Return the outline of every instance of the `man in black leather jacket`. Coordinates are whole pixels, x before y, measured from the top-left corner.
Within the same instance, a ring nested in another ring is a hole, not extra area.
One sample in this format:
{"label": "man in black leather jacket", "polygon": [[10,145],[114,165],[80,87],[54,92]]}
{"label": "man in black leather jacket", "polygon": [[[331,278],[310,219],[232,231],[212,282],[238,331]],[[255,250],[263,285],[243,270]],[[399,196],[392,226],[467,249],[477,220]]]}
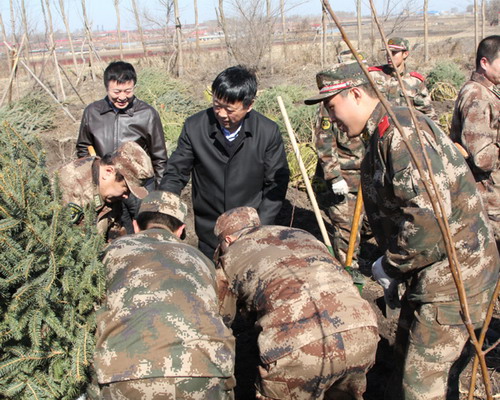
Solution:
{"label": "man in black leather jacket", "polygon": [[273,224],[285,198],[289,177],[289,171],[281,135],[277,124],[256,111],[252,109],[257,90],[257,81],[254,73],[241,66],[235,66],[225,70],[218,75],[212,84],[213,106],[190,117],[186,120],[175,151],[171,156],[160,189],[179,194],[192,176],[192,194],[195,219],[195,228],[199,241],[198,246],[204,254],[211,258],[218,243],[213,231],[217,218],[225,211],[240,206],[248,206],[256,208],[263,224]]}
{"label": "man in black leather jacket", "polygon": [[[165,172],[168,159],[163,130],[159,115],[154,108],[134,96],[134,89],[137,81],[137,77],[134,67],[129,63],[118,61],[109,64],[104,73],[104,82],[107,93],[105,98],[94,102],[87,106],[83,114],[76,146],[78,158],[90,156],[88,146],[93,146],[97,156],[101,157],[108,153],[115,151],[122,143],[130,141],[136,142],[144,149],[151,159],[155,175],[154,181],[149,182],[146,187],[150,190],[154,189],[160,182]],[[124,202],[132,219],[135,214],[136,199],[131,198]],[[129,232],[133,234],[133,229],[129,221],[129,215],[124,211],[124,224]]]}

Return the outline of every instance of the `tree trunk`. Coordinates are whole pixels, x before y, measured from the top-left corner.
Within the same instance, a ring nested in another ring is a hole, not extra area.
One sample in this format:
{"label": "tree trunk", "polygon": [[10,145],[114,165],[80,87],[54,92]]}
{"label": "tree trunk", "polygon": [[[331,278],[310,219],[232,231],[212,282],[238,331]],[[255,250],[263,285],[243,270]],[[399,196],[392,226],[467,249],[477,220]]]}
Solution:
{"label": "tree trunk", "polygon": [[76,72],[77,66],[76,54],[75,52],[73,43],[71,33],[70,27],[67,15],[65,11],[64,0],[59,0],[59,8],[62,19],[66,29],[68,39],[70,46],[71,51],[74,65]]}
{"label": "tree trunk", "polygon": [[123,44],[121,30],[121,26],[120,13],[119,4],[120,0],[114,0],[114,4],[117,21],[117,25],[116,26],[118,36],[120,53],[120,59],[123,60]]}
{"label": "tree trunk", "polygon": [[62,102],[66,100],[66,95],[64,90],[64,86],[63,84],[58,62],[53,30],[53,24],[50,6],[50,0],[45,0],[45,3],[47,15],[47,21],[48,33],[47,31],[49,42],[50,50],[52,54],[54,62],[54,66],[55,78],[56,81],[59,85]]}
{"label": "tree trunk", "polygon": [[327,24],[328,18],[326,10],[323,4],[322,5],[322,36],[321,57],[321,67],[324,68],[326,64],[326,59],[327,59],[326,55],[327,41]]}
{"label": "tree trunk", "polygon": [[217,14],[218,18],[219,24],[224,35],[225,42],[227,50],[228,59],[229,63],[234,53],[233,52],[227,31],[227,26],[224,13],[223,0],[218,1],[219,5]]}
{"label": "tree trunk", "polygon": [[198,9],[198,5],[197,0],[194,0],[194,6],[195,26],[195,31],[196,43],[195,41],[196,48],[196,52],[199,53],[200,49],[199,30],[199,26]]}
{"label": "tree trunk", "polygon": [[[273,43],[273,39],[271,38],[269,42],[268,57],[269,58],[268,62],[269,68],[270,73],[273,74],[272,52]],[[266,13],[267,23],[270,24],[271,22],[271,0],[266,0]]]}
{"label": "tree trunk", "polygon": [[284,0],[280,0],[280,9],[282,26],[283,40],[283,54],[285,62],[287,62],[287,41],[286,28],[285,11],[285,7]]}
{"label": "tree trunk", "polygon": [[481,3],[481,38],[482,40],[485,36],[485,23],[486,19],[485,4],[485,0],[482,0]]}
{"label": "tree trunk", "polygon": [[362,24],[361,5],[361,0],[356,0],[357,21],[357,31],[358,29],[357,36],[357,47],[358,49],[362,49]]}
{"label": "tree trunk", "polygon": [[177,60],[177,76],[183,76],[183,60],[182,43],[181,30],[182,26],[181,26],[179,13],[178,0],[174,0],[174,17],[175,21],[177,50],[178,55]]}
{"label": "tree trunk", "polygon": [[475,45],[475,49],[477,49],[479,43],[478,36],[478,0],[474,0],[474,31]]}
{"label": "tree trunk", "polygon": [[11,33],[12,37],[12,42],[15,44],[13,45],[17,45],[16,27],[15,22],[14,4],[13,3],[14,0],[10,0],[9,4],[10,14]]}
{"label": "tree trunk", "polygon": [[429,60],[428,45],[428,0],[424,0],[424,6],[423,10],[424,24],[424,62],[428,62]]}
{"label": "tree trunk", "polygon": [[[4,24],[2,15],[0,12],[0,26],[2,34],[2,37],[3,41],[8,42],[8,38],[6,34],[6,30]],[[12,69],[10,53],[6,47],[5,49],[6,57],[8,68],[9,74],[11,73]]]}
{"label": "tree trunk", "polygon": [[137,29],[139,33],[142,45],[145,58],[147,55],[147,51],[143,33],[142,25],[140,20],[140,16],[137,7],[136,0],[131,0],[133,8],[133,10],[136,22]]}
{"label": "tree trunk", "polygon": [[86,10],[86,5],[85,0],[81,0],[83,18],[84,20],[84,24],[86,35],[88,41],[89,53],[88,51],[89,59],[89,66],[91,74],[91,78],[94,82],[95,80],[95,75],[93,67],[93,44],[92,37],[91,28],[88,21]]}
{"label": "tree trunk", "polygon": [[32,65],[30,50],[31,49],[30,44],[30,39],[27,15],[25,4],[25,0],[21,0],[20,2],[21,8],[21,16],[23,28],[24,32],[26,36],[26,45],[24,46],[25,56],[28,61],[28,64]]}

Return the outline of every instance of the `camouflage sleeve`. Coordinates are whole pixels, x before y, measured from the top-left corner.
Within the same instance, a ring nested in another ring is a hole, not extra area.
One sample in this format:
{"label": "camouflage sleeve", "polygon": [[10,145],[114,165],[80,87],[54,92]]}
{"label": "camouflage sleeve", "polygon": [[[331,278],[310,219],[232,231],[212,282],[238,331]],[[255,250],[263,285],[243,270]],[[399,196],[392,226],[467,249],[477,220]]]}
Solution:
{"label": "camouflage sleeve", "polygon": [[231,289],[229,282],[229,278],[225,272],[222,260],[218,261],[216,269],[217,286],[219,305],[219,313],[222,318],[225,325],[230,328],[235,318],[237,309],[237,296]]}
{"label": "camouflage sleeve", "polygon": [[423,81],[419,81],[420,83],[415,96],[413,99],[414,107],[419,111],[425,114],[434,121],[438,121],[438,117],[434,109],[432,104],[430,95],[426,86]]}
{"label": "camouflage sleeve", "polygon": [[321,104],[318,111],[318,117],[315,129],[314,139],[315,141],[315,146],[320,164],[323,170],[325,180],[334,182],[341,179],[341,169],[336,149],[331,120],[324,106]]}
{"label": "camouflage sleeve", "polygon": [[[419,172],[411,159],[410,155],[399,134],[396,131],[391,142],[386,166],[391,178],[392,187],[386,201],[399,205],[397,215],[389,216],[393,221],[396,232],[395,240],[388,241],[384,259],[384,268],[390,276],[401,278],[401,274],[430,265],[442,259],[445,255],[443,239],[433,210],[432,201],[424,187]],[[449,178],[443,171],[451,171],[455,174],[466,174],[468,170],[457,150],[450,141],[441,147],[431,138],[429,134],[424,132],[427,139],[426,148],[437,183],[442,190],[441,194],[447,210],[451,210],[451,198]],[[420,145],[412,128],[405,128],[408,136],[412,138],[412,147],[418,149]],[[425,165],[420,151],[420,164]]]}
{"label": "camouflage sleeve", "polygon": [[492,172],[499,168],[498,162],[499,158],[500,144],[497,137],[497,132],[491,128],[491,124],[495,119],[493,104],[486,99],[475,98],[470,91],[460,98],[455,107],[459,107],[462,125],[462,130],[460,134],[460,141],[462,146],[468,152],[470,160],[476,168],[486,173]]}

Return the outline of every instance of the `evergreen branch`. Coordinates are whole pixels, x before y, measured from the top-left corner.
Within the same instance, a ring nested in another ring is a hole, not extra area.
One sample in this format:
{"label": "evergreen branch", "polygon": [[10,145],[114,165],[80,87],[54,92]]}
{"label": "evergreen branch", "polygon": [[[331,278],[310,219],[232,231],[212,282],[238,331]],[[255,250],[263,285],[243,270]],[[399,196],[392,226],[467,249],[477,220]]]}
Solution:
{"label": "evergreen branch", "polygon": [[26,383],[26,384],[28,387],[32,392],[36,399],[40,399],[39,398],[36,394],[36,393],[32,387],[31,386],[29,381],[27,382]]}
{"label": "evergreen branch", "polygon": [[12,218],[12,216],[6,209],[1,206],[0,207],[0,211],[3,215],[5,219],[5,217],[8,218]]}
{"label": "evergreen branch", "polygon": [[8,121],[4,121],[4,124],[3,124],[6,129],[11,131],[19,140],[24,146],[26,150],[27,150],[32,154],[33,158],[37,163],[39,162],[39,158],[37,155],[28,144],[22,137],[12,126]]}
{"label": "evergreen branch", "polygon": [[0,221],[0,232],[1,232],[12,229],[21,223],[21,222],[22,221],[11,218],[5,218],[1,220]]}

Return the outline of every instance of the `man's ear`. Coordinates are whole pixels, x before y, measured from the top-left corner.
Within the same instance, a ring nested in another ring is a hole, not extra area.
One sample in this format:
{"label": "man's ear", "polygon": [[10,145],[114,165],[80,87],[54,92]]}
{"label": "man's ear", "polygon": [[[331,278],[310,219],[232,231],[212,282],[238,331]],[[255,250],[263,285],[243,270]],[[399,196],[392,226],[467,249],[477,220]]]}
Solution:
{"label": "man's ear", "polygon": [[133,229],[134,227],[134,233],[139,233],[140,231],[140,229],[136,220],[134,219],[132,219]]}
{"label": "man's ear", "polygon": [[359,103],[359,102],[364,94],[364,91],[359,87],[355,87],[350,89],[351,92],[354,97],[354,100],[357,102],[355,103]]}
{"label": "man's ear", "polygon": [[175,236],[179,237],[177,238],[181,238],[181,237],[185,229],[186,225],[184,224],[182,225],[178,228],[178,229],[173,232]]}
{"label": "man's ear", "polygon": [[104,165],[102,170],[101,178],[104,180],[108,179],[112,176],[113,180],[116,175],[116,171],[114,166],[110,165]]}
{"label": "man's ear", "polygon": [[234,238],[230,235],[226,236],[225,235],[224,242],[228,245],[229,245],[234,242]]}
{"label": "man's ear", "polygon": [[488,63],[489,65],[489,62],[487,58],[486,57],[482,57],[480,60],[480,65],[484,72],[486,69]]}
{"label": "man's ear", "polygon": [[403,52],[403,59],[406,60],[409,55],[409,51],[407,50]]}

